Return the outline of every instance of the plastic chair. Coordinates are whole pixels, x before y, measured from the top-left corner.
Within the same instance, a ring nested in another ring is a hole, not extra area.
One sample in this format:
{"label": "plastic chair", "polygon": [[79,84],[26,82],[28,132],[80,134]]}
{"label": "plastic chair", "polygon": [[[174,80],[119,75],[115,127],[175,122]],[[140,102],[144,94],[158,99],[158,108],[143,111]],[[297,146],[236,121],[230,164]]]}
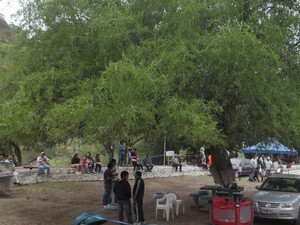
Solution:
{"label": "plastic chair", "polygon": [[166,221],[169,221],[169,216],[170,212],[172,213],[172,217],[174,220],[174,213],[173,204],[177,199],[177,198],[176,194],[172,193],[168,193],[163,197],[161,198],[156,200],[156,206],[155,219],[157,219],[157,214],[158,210],[163,210],[163,217],[166,218]]}
{"label": "plastic chair", "polygon": [[173,204],[174,206],[175,204],[175,208],[176,216],[178,216],[179,212],[180,205],[181,207],[182,205],[183,215],[185,212],[185,204],[183,200],[182,199],[178,199],[174,201]]}
{"label": "plastic chair", "polygon": [[175,206],[176,217],[177,215],[178,217],[179,211],[180,206],[182,206],[182,210],[184,215],[185,213],[185,203],[183,199],[182,200],[181,196],[176,193],[173,193],[176,195],[176,199],[177,200],[173,201],[173,206]]}

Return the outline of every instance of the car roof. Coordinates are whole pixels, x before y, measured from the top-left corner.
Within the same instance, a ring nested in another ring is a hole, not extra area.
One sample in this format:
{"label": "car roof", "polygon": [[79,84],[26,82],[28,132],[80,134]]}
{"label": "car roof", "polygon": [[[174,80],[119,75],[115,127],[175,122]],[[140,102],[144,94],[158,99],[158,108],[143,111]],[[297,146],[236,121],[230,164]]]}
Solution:
{"label": "car roof", "polygon": [[294,174],[274,174],[269,177],[285,178],[296,179],[300,179],[300,175]]}
{"label": "car roof", "polygon": [[250,161],[250,159],[242,158],[230,158],[230,160],[237,161],[242,161],[243,160]]}

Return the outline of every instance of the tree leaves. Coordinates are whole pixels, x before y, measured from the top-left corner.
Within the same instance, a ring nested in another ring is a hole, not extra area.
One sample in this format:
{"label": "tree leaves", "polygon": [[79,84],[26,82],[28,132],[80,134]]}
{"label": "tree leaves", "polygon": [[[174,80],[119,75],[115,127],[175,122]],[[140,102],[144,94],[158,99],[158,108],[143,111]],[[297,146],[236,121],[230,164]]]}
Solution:
{"label": "tree leaves", "polygon": [[297,9],[298,3],[287,3],[279,0],[280,7],[267,1],[233,1],[213,0],[202,2],[192,0],[184,2],[174,0],[158,1],[148,0],[140,1],[79,1],[54,0],[29,2],[23,9],[24,22],[23,30],[8,57],[10,62],[2,87],[8,94],[3,99],[0,109],[3,116],[1,120],[1,139],[14,138],[16,142],[24,144],[28,141],[55,143],[78,137],[88,142],[112,143],[124,139],[130,140],[143,138],[157,144],[166,136],[169,144],[179,148],[183,145],[189,145],[196,149],[201,143],[229,145],[230,149],[240,147],[242,142],[253,143],[270,136],[281,137],[296,146],[300,146],[298,139],[299,129],[296,125],[298,120],[299,104],[297,91],[299,86],[298,72],[299,62],[297,39],[299,15],[291,13]]}

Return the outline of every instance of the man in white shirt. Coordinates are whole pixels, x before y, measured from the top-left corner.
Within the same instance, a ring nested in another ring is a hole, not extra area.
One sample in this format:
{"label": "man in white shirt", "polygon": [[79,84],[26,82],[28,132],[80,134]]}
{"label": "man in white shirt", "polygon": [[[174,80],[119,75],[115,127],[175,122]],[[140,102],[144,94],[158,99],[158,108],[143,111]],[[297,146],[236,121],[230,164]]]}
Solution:
{"label": "man in white shirt", "polygon": [[37,165],[39,170],[39,174],[43,175],[45,170],[47,170],[47,176],[48,176],[52,175],[50,173],[50,166],[48,160],[49,162],[49,158],[46,157],[44,152],[41,152],[40,156],[38,156],[37,161]]}
{"label": "man in white shirt", "polygon": [[182,166],[180,162],[179,161],[177,154],[175,154],[171,159],[172,165],[175,169],[175,171],[178,171],[178,167],[179,167],[179,171],[182,172]]}
{"label": "man in white shirt", "polygon": [[268,177],[271,173],[271,168],[273,163],[272,162],[270,158],[271,157],[266,157],[265,166],[266,164],[266,176]]}
{"label": "man in white shirt", "polygon": [[252,175],[254,175],[255,170],[257,167],[257,161],[258,157],[256,153],[255,156],[251,158],[250,163],[251,161],[252,169]]}

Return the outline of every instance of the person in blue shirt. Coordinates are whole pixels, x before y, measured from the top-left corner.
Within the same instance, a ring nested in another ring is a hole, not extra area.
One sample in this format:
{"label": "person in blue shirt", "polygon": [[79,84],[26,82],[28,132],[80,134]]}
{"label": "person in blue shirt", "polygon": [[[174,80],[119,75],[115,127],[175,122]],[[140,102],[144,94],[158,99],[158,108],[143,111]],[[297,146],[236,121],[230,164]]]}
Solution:
{"label": "person in blue shirt", "polygon": [[145,159],[144,160],[144,164],[146,168],[146,172],[152,172],[152,170],[154,166],[152,163],[152,160],[149,154],[150,153],[147,153]]}
{"label": "person in blue shirt", "polygon": [[119,155],[118,164],[120,166],[124,165],[123,164],[125,152],[125,146],[120,142],[118,146],[118,151]]}

